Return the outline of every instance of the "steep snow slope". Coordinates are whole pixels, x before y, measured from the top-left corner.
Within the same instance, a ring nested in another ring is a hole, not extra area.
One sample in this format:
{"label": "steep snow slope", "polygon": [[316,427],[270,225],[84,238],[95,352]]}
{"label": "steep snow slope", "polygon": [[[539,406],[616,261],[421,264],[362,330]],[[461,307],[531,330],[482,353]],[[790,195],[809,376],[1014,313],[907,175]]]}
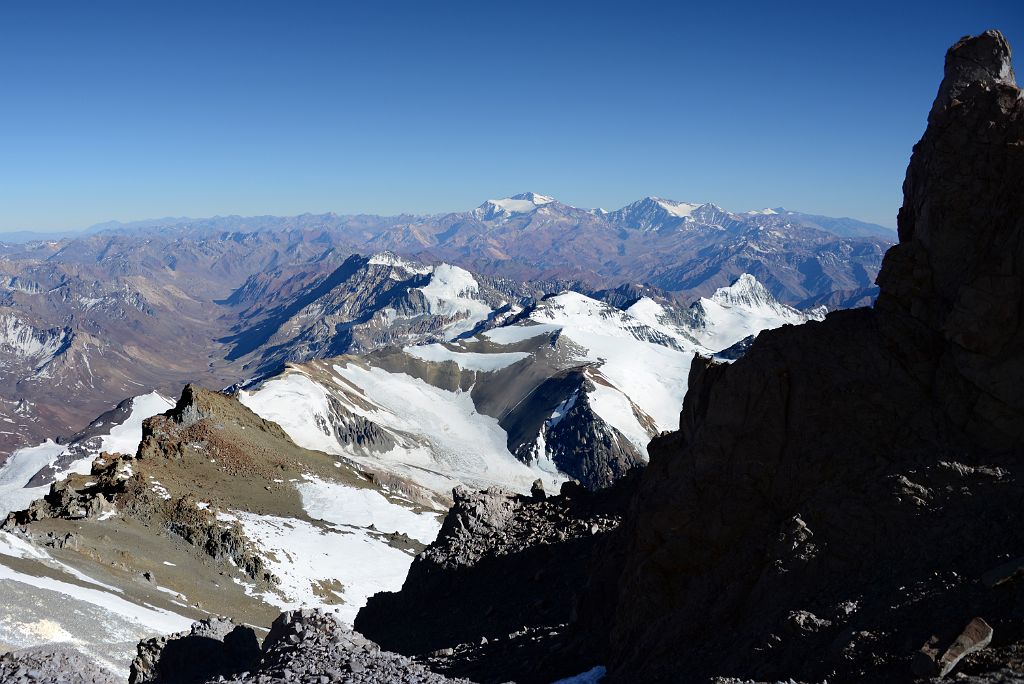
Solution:
{"label": "steep snow slope", "polygon": [[626,310],[630,315],[667,335],[691,340],[707,350],[720,351],[761,330],[773,329],[786,324],[798,325],[811,320],[822,320],[828,311],[823,307],[807,311],[801,311],[779,302],[750,274],[742,274],[731,286],[719,289],[709,298],[702,298],[692,304],[686,312],[671,310],[650,297],[643,297]]}
{"label": "steep snow slope", "polygon": [[[625,311],[572,291],[545,298],[502,325],[456,340],[294,366],[250,391],[240,392],[240,400],[259,415],[279,423],[298,444],[395,471],[444,496],[455,482],[480,487],[499,483],[524,492],[537,476],[553,487],[566,477],[580,478],[589,486],[603,486],[646,458],[646,444],[661,431],[675,429],[694,353],[709,355],[763,329],[808,320],[808,315],[778,303],[754,278],[747,276],[683,311],[645,296]],[[472,284],[447,276],[447,301]]]}
{"label": "steep snow slope", "polygon": [[448,340],[474,328],[478,323],[486,319],[493,310],[490,306],[476,298],[480,288],[474,276],[464,269],[446,264],[441,264],[433,268],[429,283],[419,289],[428,302],[428,314],[452,318],[456,321],[446,326],[443,333]]}
{"label": "steep snow slope", "polygon": [[[620,393],[654,420],[653,430],[659,431],[675,427],[685,391],[685,380],[695,351],[705,351],[677,337],[668,338],[630,314],[575,292],[567,292],[543,301],[530,315],[531,321],[556,328],[562,336],[576,345],[566,360],[567,364],[592,363],[610,384],[609,389]],[[623,399],[611,401],[610,397],[600,404],[607,410],[605,415],[595,406],[598,414],[613,426],[631,426],[635,419],[632,409],[628,411],[612,410],[614,404],[622,405]],[[645,450],[651,434],[638,446]],[[494,342],[489,331],[483,335]]]}
{"label": "steep snow slope", "polygon": [[[289,368],[284,374],[266,381],[253,392],[241,391],[238,399],[257,414],[280,424],[299,446],[346,456],[360,462],[389,468],[441,494],[447,494],[453,485],[463,483],[476,487],[503,485],[525,491],[541,474],[515,459],[507,448],[507,436],[495,419],[478,412],[469,391],[444,389],[407,374],[391,372],[361,363],[356,358],[344,357],[331,364],[306,364]],[[377,450],[339,440],[338,425],[355,416],[375,425],[389,436],[387,446]]]}

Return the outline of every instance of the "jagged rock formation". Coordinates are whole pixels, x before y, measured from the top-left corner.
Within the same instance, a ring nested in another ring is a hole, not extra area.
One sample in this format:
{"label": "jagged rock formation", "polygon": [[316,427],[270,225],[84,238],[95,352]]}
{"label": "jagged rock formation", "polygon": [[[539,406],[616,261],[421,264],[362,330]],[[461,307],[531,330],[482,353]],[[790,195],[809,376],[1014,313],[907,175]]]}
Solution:
{"label": "jagged rock formation", "polygon": [[[983,617],[994,629],[993,652],[1011,648],[1024,634],[1014,603],[1024,599],[1024,586],[1014,578],[991,588],[981,578],[1007,558],[1024,554],[1024,535],[1014,521],[1024,489],[1024,294],[1024,99],[1013,81],[1009,47],[1001,34],[990,32],[958,42],[947,54],[945,78],[908,170],[899,222],[900,244],[888,251],[879,279],[880,293],[876,308],[833,313],[823,322],[761,333],[744,356],[730,365],[695,360],[678,432],[657,440],[618,542],[628,546],[621,567],[603,566],[585,608],[588,639],[606,639],[611,681],[692,681],[714,675],[761,678],[909,680],[912,655],[934,635]],[[610,582],[620,587],[610,602],[596,592]]]}
{"label": "jagged rock formation", "polygon": [[431,665],[441,671],[482,681],[548,681],[585,670],[586,661],[565,651],[550,659],[553,641],[560,641],[566,625],[575,619],[575,602],[596,548],[620,523],[635,477],[628,477],[607,489],[591,493],[575,483],[565,483],[559,496],[546,496],[539,485],[529,497],[494,488],[479,492],[456,489],[454,503],[435,542],[415,559],[401,592],[376,594],[359,613],[354,627],[388,648],[402,653],[431,656]]}
{"label": "jagged rock formation", "polygon": [[590,397],[594,390],[594,382],[583,372],[575,371],[579,384],[570,408],[566,409],[558,421],[547,420],[541,428],[548,455],[562,473],[585,484],[589,489],[597,489],[609,486],[626,475],[629,471],[646,463],[646,456],[618,431],[601,418],[594,410]]}
{"label": "jagged rock formation", "polygon": [[32,523],[49,520],[56,522],[89,519],[104,521],[120,514],[179,538],[209,556],[213,561],[228,563],[242,571],[247,577],[260,583],[272,583],[277,581],[243,533],[239,523],[218,520],[215,511],[196,506],[198,500],[191,496],[172,497],[144,466],[140,467],[134,457],[104,453],[95,460],[88,475],[74,475],[53,484],[45,497],[34,502],[26,510],[9,513],[0,528],[11,531],[25,531],[48,547],[76,545],[81,538],[78,533],[69,531],[62,534],[49,528],[36,534]]}
{"label": "jagged rock formation", "polygon": [[226,679],[235,684],[247,684],[268,681],[308,681],[348,683],[443,684],[450,682],[468,684],[468,680],[454,680],[435,673],[406,657],[383,650],[378,645],[360,634],[342,626],[328,614],[317,611],[303,610],[283,613],[273,624],[263,647],[263,653],[259,663],[249,675]]}

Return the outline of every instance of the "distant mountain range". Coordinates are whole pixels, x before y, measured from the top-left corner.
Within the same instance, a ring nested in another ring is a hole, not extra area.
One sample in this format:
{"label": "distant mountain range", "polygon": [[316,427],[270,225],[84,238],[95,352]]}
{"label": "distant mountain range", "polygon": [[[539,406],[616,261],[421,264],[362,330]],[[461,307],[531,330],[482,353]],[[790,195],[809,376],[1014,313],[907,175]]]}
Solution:
{"label": "distant mountain range", "polygon": [[[157,389],[173,395],[184,382],[199,381],[218,388],[274,373],[287,363],[439,340],[454,315],[450,304],[461,297],[454,266],[471,274],[481,318],[463,322],[470,333],[476,324],[492,325],[548,295],[574,291],[624,309],[645,295],[682,309],[749,274],[781,303],[802,310],[858,306],[872,301],[875,274],[893,234],[878,226],[773,209],[737,215],[712,205],[646,198],[614,212],[574,208],[547,196],[528,193],[489,201],[470,211],[429,217],[306,215],[290,217],[171,219],[97,226],[89,235],[0,246],[0,454],[48,436],[71,435],[124,398]],[[398,275],[400,264],[421,264]]]}
{"label": "distant mountain range", "polygon": [[[208,241],[243,233],[286,233],[289,244],[299,239],[347,253],[391,252],[428,262],[448,261],[478,273],[521,280],[572,280],[591,288],[613,287],[625,282],[645,283],[692,296],[707,296],[745,272],[754,275],[782,302],[803,306],[827,303],[846,305],[869,301],[882,253],[897,237],[891,229],[853,219],[818,216],[777,208],[735,214],[712,204],[700,204],[648,197],[615,211],[576,208],[547,196],[531,192],[489,201],[470,211],[427,216],[319,215],[156,219],[137,222],[100,224],[59,244],[84,243],[87,254],[109,241],[120,245],[133,238],[169,240],[167,259],[174,259],[174,240]],[[0,247],[0,253],[29,249],[32,243]]]}
{"label": "distant mountain range", "polygon": [[[0,242],[15,244],[43,240],[59,240],[108,232],[131,231],[139,229],[221,223],[237,225],[239,221],[266,228],[276,222],[286,223],[289,217],[262,216],[246,217],[232,215],[207,218],[171,217],[126,221],[110,220],[81,229],[44,231],[22,230],[0,233]],[[711,203],[704,204],[675,201],[649,196],[614,212],[601,209],[584,209],[580,211],[608,217],[614,222],[644,227],[643,213],[650,212],[647,226],[679,225],[673,219],[686,217],[696,210],[695,219],[714,212],[730,213]],[[742,216],[787,216],[793,220],[844,237],[862,237],[873,236],[894,239],[895,229],[851,218],[836,218],[799,212],[777,207],[754,210],[731,215]],[[518,213],[531,213],[540,206],[549,205],[577,209],[559,202],[553,197],[531,192],[527,192],[507,198],[486,201],[473,212],[485,219],[505,217]],[[388,217],[368,214],[308,214],[292,218],[315,217],[327,221],[336,218],[412,221],[426,221],[458,212],[437,214],[406,214]]]}

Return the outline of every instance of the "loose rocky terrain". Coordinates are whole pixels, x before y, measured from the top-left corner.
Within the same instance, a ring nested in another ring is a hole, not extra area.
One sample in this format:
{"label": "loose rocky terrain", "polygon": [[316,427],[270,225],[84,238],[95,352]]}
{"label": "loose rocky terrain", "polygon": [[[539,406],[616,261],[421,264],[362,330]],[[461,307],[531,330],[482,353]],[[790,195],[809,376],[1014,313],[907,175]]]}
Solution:
{"label": "loose rocky terrain", "polygon": [[[230,682],[234,684],[282,684],[289,682],[312,684],[470,684],[469,680],[447,678],[406,657],[383,650],[375,643],[339,624],[331,614],[315,610],[283,612],[273,623],[261,647],[253,629],[223,619],[209,619],[194,623],[189,631],[141,643],[129,679],[129,684],[201,684]],[[71,647],[56,645],[22,650],[0,656],[0,680],[7,684],[114,684],[123,680],[98,667]]]}
{"label": "loose rocky terrain", "polygon": [[62,644],[52,644],[25,649],[0,655],[0,680],[6,684],[121,684],[122,679],[105,670],[70,646]]}

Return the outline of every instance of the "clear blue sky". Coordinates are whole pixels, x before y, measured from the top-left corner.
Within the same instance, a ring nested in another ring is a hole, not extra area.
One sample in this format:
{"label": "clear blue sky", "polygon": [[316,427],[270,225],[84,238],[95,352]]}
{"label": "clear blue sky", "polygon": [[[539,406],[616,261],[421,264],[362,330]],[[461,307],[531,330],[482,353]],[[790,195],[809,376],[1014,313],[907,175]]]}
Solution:
{"label": "clear blue sky", "polygon": [[106,219],[336,211],[382,213],[460,211],[486,199],[534,189],[578,206],[615,208],[647,194],[715,203],[736,210],[776,205],[894,225],[905,167],[941,77],[943,53],[959,36],[996,26],[1024,53],[1024,4],[1021,0],[938,2],[514,2],[203,2],[11,0],[0,6],[0,230],[83,227]]}

